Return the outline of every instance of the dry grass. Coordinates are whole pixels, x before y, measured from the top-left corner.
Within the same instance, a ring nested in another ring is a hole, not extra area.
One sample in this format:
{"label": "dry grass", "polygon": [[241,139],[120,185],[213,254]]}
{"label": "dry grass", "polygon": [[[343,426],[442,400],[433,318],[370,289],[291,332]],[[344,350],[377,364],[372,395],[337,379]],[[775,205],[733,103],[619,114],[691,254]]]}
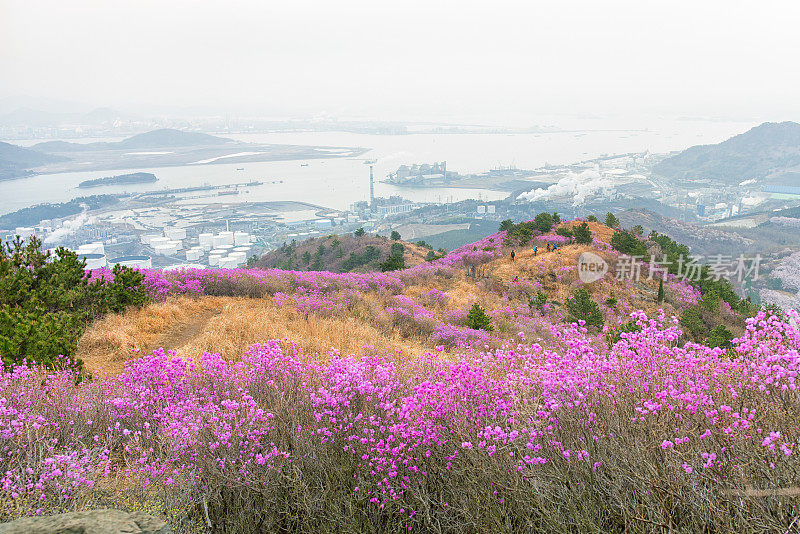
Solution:
{"label": "dry grass", "polygon": [[403,355],[421,355],[427,350],[421,340],[402,338],[394,331],[382,331],[370,322],[347,315],[332,317],[311,316],[307,319],[290,306],[277,308],[271,299],[254,299],[242,297],[177,297],[139,309],[131,309],[123,314],[112,314],[90,325],[79,342],[77,357],[81,358],[89,371],[112,374],[119,372],[124,362],[139,352],[146,353],[159,348],[174,350],[181,356],[196,358],[204,352],[215,352],[230,360],[237,360],[251,345],[273,339],[289,339],[305,353],[325,355],[333,348],[344,354],[360,354],[363,346],[370,345],[381,351],[397,351],[401,346]]}

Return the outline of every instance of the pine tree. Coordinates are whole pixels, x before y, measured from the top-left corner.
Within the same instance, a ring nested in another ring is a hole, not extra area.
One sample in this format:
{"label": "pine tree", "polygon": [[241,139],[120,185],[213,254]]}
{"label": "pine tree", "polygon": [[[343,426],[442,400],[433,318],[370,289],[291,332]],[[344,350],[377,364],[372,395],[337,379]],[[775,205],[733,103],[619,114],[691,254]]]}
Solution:
{"label": "pine tree", "polygon": [[658,303],[662,303],[664,300],[664,296],[663,279],[660,279],[659,284],[658,290],[657,299],[656,299]]}

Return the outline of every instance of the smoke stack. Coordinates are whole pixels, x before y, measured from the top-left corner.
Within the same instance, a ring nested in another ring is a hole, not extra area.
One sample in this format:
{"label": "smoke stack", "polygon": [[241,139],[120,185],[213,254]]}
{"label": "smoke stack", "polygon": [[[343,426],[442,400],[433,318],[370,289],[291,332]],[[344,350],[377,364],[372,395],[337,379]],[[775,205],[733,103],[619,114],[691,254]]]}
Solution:
{"label": "smoke stack", "polygon": [[373,165],[370,164],[369,169],[370,167],[370,207],[374,207],[374,186],[373,169]]}

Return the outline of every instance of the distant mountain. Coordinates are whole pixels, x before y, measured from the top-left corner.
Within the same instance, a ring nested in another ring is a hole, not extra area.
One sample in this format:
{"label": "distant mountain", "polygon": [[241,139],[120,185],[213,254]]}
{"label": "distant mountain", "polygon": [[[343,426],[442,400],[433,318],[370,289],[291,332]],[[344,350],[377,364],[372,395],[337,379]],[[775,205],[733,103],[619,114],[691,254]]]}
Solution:
{"label": "distant mountain", "polygon": [[110,108],[97,108],[88,112],[74,112],[50,111],[23,106],[6,113],[0,114],[0,125],[9,126],[48,127],[67,125],[96,125],[110,123],[118,119],[130,119],[135,117]]}
{"label": "distant mountain", "polygon": [[674,156],[665,159],[654,167],[654,172],[665,177],[690,181],[707,180],[729,184],[738,184],[746,180],[767,181],[773,182],[773,177],[800,166],[800,124],[793,122],[765,123],[716,145],[693,146]]}
{"label": "distant mountain", "polygon": [[122,148],[133,148],[138,149],[168,147],[201,146],[220,145],[236,142],[233,140],[196,132],[189,132],[173,129],[160,129],[136,135],[119,142]]}
{"label": "distant mountain", "polygon": [[60,141],[52,141],[35,144],[32,148],[39,151],[49,153],[72,152],[81,152],[95,150],[130,150],[155,149],[175,147],[202,146],[215,146],[236,143],[232,140],[196,132],[188,132],[172,129],[160,129],[132,136],[117,142],[75,143]]}
{"label": "distant mountain", "polygon": [[29,170],[36,167],[47,164],[66,160],[66,158],[43,153],[30,149],[2,142],[0,142],[0,179],[7,179],[19,177],[30,174]]}

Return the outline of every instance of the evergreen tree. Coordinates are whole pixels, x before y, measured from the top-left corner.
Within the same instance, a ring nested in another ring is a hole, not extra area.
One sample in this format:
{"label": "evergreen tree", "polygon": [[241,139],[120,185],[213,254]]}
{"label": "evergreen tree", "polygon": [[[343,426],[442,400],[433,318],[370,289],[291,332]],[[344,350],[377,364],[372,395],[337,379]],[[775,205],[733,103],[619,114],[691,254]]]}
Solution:
{"label": "evergreen tree", "polygon": [[598,304],[592,300],[587,290],[580,288],[573,293],[566,303],[570,318],[574,322],[581,320],[585,321],[586,326],[602,327],[604,322],[603,316]]}
{"label": "evergreen tree", "polygon": [[492,331],[493,327],[491,323],[491,317],[487,315],[483,307],[481,307],[478,303],[474,303],[469,312],[466,318],[466,326],[473,329],[482,329],[486,331]]}
{"label": "evergreen tree", "polygon": [[581,244],[587,244],[592,243],[593,239],[592,234],[586,222],[583,222],[573,227],[573,236],[576,243]]}

